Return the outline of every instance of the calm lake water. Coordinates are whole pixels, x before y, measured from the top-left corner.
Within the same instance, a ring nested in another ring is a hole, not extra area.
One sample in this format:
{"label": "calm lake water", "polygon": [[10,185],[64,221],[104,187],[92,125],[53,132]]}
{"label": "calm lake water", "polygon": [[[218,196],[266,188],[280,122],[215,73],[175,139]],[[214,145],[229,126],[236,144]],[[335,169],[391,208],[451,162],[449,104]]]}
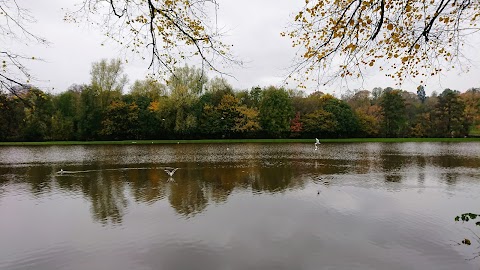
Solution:
{"label": "calm lake water", "polygon": [[[0,147],[0,269],[33,269],[37,270],[72,269],[376,269],[479,269],[480,259],[474,259],[480,252],[474,233],[480,234],[480,229],[471,223],[454,223],[454,217],[460,213],[480,211],[480,143],[398,143],[322,144],[316,152],[312,144],[212,144],[73,146]],[[171,179],[164,171],[164,167],[179,167]],[[464,237],[472,240],[472,246],[457,245]]]}

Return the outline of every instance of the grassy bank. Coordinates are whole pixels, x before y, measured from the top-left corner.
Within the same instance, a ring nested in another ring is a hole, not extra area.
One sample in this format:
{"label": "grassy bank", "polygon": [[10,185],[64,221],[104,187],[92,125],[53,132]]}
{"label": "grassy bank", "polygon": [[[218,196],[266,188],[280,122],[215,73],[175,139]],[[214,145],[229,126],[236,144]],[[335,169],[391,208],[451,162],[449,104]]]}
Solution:
{"label": "grassy bank", "polygon": [[480,127],[478,126],[472,126],[469,131],[469,136],[471,136],[480,137]]}
{"label": "grassy bank", "polygon": [[[312,138],[313,139],[232,139],[198,140],[158,140],[116,141],[59,141],[37,142],[0,142],[0,145],[7,146],[38,145],[116,145],[149,144],[174,144],[181,143],[179,144],[192,143],[314,143],[316,139]],[[412,142],[480,142],[480,138],[351,138],[347,139],[321,139],[320,141],[324,143],[363,143],[374,142],[389,143]]]}

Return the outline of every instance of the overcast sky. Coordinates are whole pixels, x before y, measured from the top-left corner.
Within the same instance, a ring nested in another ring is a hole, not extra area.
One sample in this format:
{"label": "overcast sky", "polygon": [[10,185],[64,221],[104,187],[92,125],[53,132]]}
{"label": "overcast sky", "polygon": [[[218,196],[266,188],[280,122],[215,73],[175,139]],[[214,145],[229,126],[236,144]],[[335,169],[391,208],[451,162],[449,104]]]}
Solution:
{"label": "overcast sky", "polygon": [[[304,0],[219,0],[218,22],[228,30],[226,41],[234,45],[233,51],[246,65],[229,71],[236,79],[226,78],[237,89],[249,89],[254,86],[280,85],[293,59],[295,50],[291,48],[290,40],[279,35],[284,30],[295,11],[303,4]],[[30,71],[39,80],[34,83],[47,91],[57,93],[65,90],[73,83],[80,84],[89,82],[91,63],[106,58],[123,57],[122,48],[112,42],[105,42],[106,46],[101,46],[107,39],[97,30],[84,24],[75,24],[63,22],[64,8],[70,8],[81,0],[17,0],[20,5],[29,9],[37,21],[31,28],[33,32],[47,39],[51,44],[46,47],[33,44],[17,47],[25,53],[30,53],[45,60],[44,62],[36,62],[29,65]],[[476,48],[480,48],[480,39],[476,38],[471,41],[472,47],[466,51],[474,66],[467,74],[458,69],[427,79],[426,88],[428,95],[433,91],[441,92],[445,87],[463,91],[471,87],[480,87],[480,54]],[[370,70],[365,81],[352,81],[345,85],[334,84],[317,90],[340,95],[348,88],[352,90],[359,88],[370,90],[375,87],[396,87],[394,81],[380,74],[375,70]],[[147,72],[148,63],[131,57],[125,69],[131,83],[137,79],[143,79]],[[406,81],[400,88],[414,92],[420,81]],[[312,86],[306,92],[311,92],[315,90]]]}

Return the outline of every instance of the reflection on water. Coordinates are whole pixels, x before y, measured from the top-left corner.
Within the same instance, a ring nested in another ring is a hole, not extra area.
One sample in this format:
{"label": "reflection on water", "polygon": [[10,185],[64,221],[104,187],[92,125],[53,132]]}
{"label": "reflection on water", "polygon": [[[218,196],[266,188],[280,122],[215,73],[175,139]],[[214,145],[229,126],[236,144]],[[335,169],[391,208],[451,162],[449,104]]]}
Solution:
{"label": "reflection on water", "polygon": [[[474,251],[454,245],[454,241],[465,236],[467,225],[455,224],[452,218],[459,213],[474,211],[480,189],[480,147],[477,143],[324,144],[315,152],[313,144],[234,144],[99,146],[10,147],[0,147],[0,239],[4,239],[0,245],[0,269],[226,269],[320,269],[473,269],[478,268],[478,260],[467,260]],[[171,180],[165,171],[164,167],[179,167]]]}

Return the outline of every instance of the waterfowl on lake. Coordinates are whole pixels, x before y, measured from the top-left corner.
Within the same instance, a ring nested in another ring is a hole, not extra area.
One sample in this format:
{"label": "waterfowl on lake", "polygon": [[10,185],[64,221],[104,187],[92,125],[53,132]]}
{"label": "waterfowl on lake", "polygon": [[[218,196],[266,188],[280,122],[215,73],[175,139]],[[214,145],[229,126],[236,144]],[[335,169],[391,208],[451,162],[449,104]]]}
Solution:
{"label": "waterfowl on lake", "polygon": [[165,168],[164,171],[171,177],[172,177],[176,170],[180,169],[178,168]]}

